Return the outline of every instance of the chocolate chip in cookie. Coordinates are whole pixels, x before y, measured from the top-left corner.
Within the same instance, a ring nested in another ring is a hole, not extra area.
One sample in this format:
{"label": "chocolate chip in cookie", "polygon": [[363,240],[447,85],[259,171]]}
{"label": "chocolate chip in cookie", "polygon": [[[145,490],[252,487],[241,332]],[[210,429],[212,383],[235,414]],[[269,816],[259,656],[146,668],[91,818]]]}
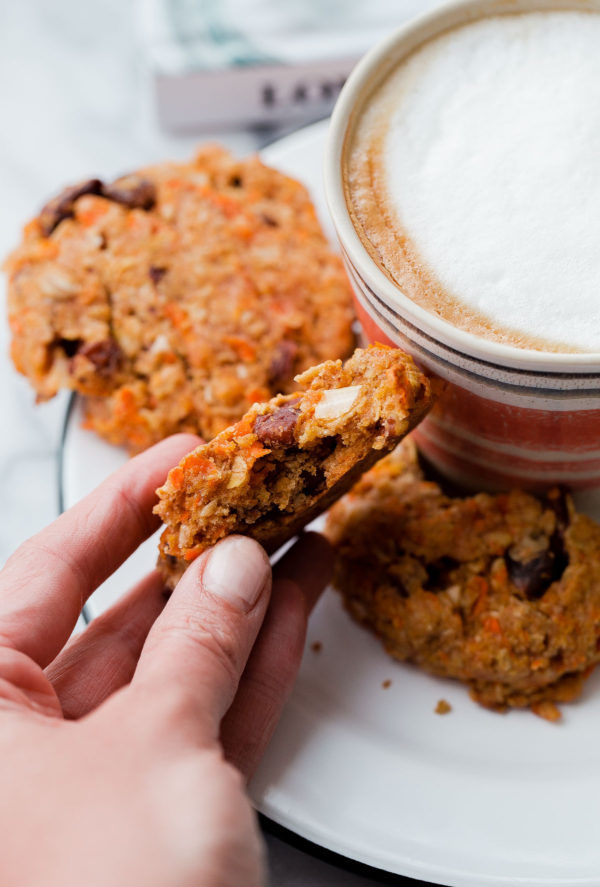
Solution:
{"label": "chocolate chip in cookie", "polygon": [[74,205],[78,198],[87,194],[101,194],[103,183],[97,178],[82,181],[75,185],[67,187],[58,195],[47,203],[40,212],[39,219],[43,234],[48,237],[62,221],[73,215]]}

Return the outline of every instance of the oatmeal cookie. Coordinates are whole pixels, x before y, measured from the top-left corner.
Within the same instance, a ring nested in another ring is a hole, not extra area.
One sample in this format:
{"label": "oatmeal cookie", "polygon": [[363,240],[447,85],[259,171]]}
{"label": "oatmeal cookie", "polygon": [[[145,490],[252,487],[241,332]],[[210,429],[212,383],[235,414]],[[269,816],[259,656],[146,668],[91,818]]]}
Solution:
{"label": "oatmeal cookie", "polygon": [[390,450],[420,420],[432,402],[429,383],[405,353],[383,346],[372,346],[366,350],[358,349],[347,362],[328,361],[305,372],[296,379],[302,390],[292,395],[279,395],[267,403],[255,404],[239,423],[189,454],[170,472],[164,486],[157,491],[160,500],[155,509],[166,525],[161,538],[159,563],[169,584],[174,585],[187,564],[205,549],[229,533],[244,533],[258,540],[270,552],[275,550],[349,488],[359,475]]}
{"label": "oatmeal cookie", "polygon": [[505,494],[450,498],[435,483],[427,481],[418,467],[414,446],[408,441],[376,466],[329,512],[327,534],[337,550],[334,580],[352,616],[376,633],[392,657],[413,662],[428,671],[469,683],[473,699],[489,708],[528,707],[551,720],[560,716],[555,703],[572,700],[580,694],[585,677],[600,658],[600,527],[586,516],[575,513],[571,499],[557,488],[540,499],[518,490]]}
{"label": "oatmeal cookie", "polygon": [[30,380],[40,401],[51,397],[62,387],[85,395],[87,425],[114,443],[124,443],[135,452],[176,431],[194,431],[209,439],[243,415],[251,403],[294,390],[293,376],[322,360],[348,356],[353,347],[351,293],[339,257],[332,252],[322,232],[306,189],[294,180],[262,164],[256,156],[240,162],[215,145],[203,148],[191,163],[162,163],[107,184],[93,178],[65,190],[25,227],[23,242],[5,262],[9,276],[8,305],[14,366]]}

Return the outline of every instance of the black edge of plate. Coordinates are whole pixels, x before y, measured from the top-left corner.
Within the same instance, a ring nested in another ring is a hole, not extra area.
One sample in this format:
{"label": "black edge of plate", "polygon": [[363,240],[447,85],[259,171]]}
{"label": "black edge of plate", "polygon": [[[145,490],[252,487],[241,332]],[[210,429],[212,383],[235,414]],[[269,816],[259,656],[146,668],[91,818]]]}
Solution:
{"label": "black edge of plate", "polygon": [[388,885],[392,884],[398,887],[441,887],[431,883],[392,873],[352,859],[315,843],[282,826],[263,814],[258,813],[258,818],[263,831],[302,852],[336,868],[358,876],[370,879],[375,883]]}
{"label": "black edge of plate", "polygon": [[[63,421],[58,453],[57,466],[57,500],[59,515],[65,511],[64,488],[64,463],[65,445],[68,428],[71,417],[76,401],[76,394],[71,392],[67,405]],[[81,615],[86,625],[92,621],[92,617],[86,605],[84,604],[81,611]]]}

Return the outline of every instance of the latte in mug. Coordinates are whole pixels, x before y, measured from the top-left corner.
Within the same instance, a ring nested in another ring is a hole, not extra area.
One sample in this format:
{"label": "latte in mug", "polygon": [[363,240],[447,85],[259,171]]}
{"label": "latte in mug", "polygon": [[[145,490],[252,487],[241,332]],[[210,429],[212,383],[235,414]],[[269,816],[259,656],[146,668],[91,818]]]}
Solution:
{"label": "latte in mug", "polygon": [[458,26],[423,44],[391,72],[366,99],[344,145],[343,173],[346,199],[355,227],[371,256],[407,297],[461,329],[509,345],[550,352],[600,351],[600,14],[565,10],[499,15]]}

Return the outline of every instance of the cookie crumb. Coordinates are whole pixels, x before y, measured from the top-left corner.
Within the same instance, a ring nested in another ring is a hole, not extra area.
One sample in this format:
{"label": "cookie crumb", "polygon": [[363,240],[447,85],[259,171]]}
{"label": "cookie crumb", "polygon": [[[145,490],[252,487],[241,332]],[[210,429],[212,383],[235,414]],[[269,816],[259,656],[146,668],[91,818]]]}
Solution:
{"label": "cookie crumb", "polygon": [[562,715],[560,711],[553,701],[549,700],[543,700],[533,703],[530,707],[532,712],[541,718],[552,723],[558,722],[562,719]]}
{"label": "cookie crumb", "polygon": [[311,644],[310,649],[315,653],[320,653],[322,649],[322,644],[320,641],[316,641]]}
{"label": "cookie crumb", "polygon": [[387,679],[383,681],[381,685],[383,689],[387,689],[391,686],[392,682],[390,679]]}
{"label": "cookie crumb", "polygon": [[446,714],[452,711],[452,706],[444,699],[439,699],[434,710],[436,714],[440,714],[441,715]]}

